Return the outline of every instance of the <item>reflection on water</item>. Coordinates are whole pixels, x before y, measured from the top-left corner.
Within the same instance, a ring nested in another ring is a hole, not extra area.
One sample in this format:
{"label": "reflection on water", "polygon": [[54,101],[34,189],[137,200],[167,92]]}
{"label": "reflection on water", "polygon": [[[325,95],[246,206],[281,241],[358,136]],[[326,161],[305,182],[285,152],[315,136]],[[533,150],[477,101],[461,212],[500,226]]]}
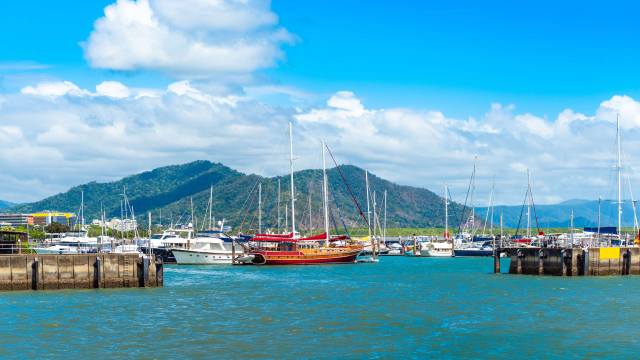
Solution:
{"label": "reflection on water", "polygon": [[178,356],[186,358],[234,358],[251,356],[273,358],[423,358],[431,356],[440,358],[555,357],[573,358],[594,357],[634,357],[640,348],[636,340],[640,334],[633,319],[640,306],[640,277],[572,278],[492,275],[492,259],[441,259],[388,257],[377,264],[307,266],[296,267],[166,266],[164,288],[0,293],[0,358],[75,358],[83,356],[166,358]]}

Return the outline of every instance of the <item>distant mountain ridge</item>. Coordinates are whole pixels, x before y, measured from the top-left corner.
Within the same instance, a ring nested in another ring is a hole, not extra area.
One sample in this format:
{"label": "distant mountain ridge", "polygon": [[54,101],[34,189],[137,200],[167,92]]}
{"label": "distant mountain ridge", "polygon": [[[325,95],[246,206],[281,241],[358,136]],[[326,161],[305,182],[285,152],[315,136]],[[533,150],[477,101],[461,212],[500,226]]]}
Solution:
{"label": "distant mountain ridge", "polygon": [[[549,228],[568,227],[570,222],[570,215],[573,210],[574,223],[574,227],[594,227],[598,225],[598,209],[599,205],[597,200],[572,199],[557,204],[547,205],[537,205],[531,211],[531,222],[532,226],[536,226],[536,215],[538,225],[542,228]],[[498,223],[500,214],[503,214],[504,227],[517,228],[520,222],[520,228],[526,227],[526,209],[519,205],[512,206],[494,206],[494,223]],[[617,226],[617,200],[602,200],[600,203],[600,226]],[[630,201],[625,201],[622,208],[623,212],[622,221],[623,226],[633,226],[634,220],[634,215],[633,207]],[[487,207],[475,208],[479,218],[485,219]]]}
{"label": "distant mountain ridge", "polygon": [[[213,216],[219,220],[224,218],[227,224],[244,231],[257,228],[257,184],[262,183],[263,229],[277,227],[277,189],[279,180],[281,189],[281,229],[285,222],[285,206],[290,206],[289,176],[263,177],[253,174],[244,174],[221,164],[207,161],[196,161],[190,163],[163,167],[126,177],[117,181],[105,183],[94,182],[74,187],[67,191],[33,203],[17,205],[2,211],[31,212],[46,210],[77,212],[80,205],[82,191],[84,195],[86,221],[100,218],[100,205],[104,206],[108,218],[120,217],[124,189],[139,221],[146,223],[146,212],[152,213],[154,223],[185,223],[190,221],[191,205],[192,201],[198,227],[208,220],[205,216],[211,186],[213,186]],[[388,227],[441,227],[444,223],[444,203],[442,198],[429,190],[415,187],[399,185],[369,174],[371,194],[375,193],[377,206],[376,211],[382,217],[382,204],[384,190],[388,193],[387,222]],[[362,211],[366,213],[366,199],[364,170],[352,165],[340,165],[340,171],[336,168],[328,169],[332,227],[352,226],[367,226],[352,200],[348,187],[358,201]],[[300,170],[295,174],[296,200],[296,220],[300,229],[322,228],[322,170]],[[453,202],[449,208],[451,219],[458,219],[462,206]],[[348,189],[342,180],[343,176],[347,179]],[[311,211],[311,227],[308,219]],[[309,196],[311,201],[309,212]]]}
{"label": "distant mountain ridge", "polygon": [[0,209],[3,209],[11,207],[15,205],[16,204],[7,201],[1,200],[0,201]]}

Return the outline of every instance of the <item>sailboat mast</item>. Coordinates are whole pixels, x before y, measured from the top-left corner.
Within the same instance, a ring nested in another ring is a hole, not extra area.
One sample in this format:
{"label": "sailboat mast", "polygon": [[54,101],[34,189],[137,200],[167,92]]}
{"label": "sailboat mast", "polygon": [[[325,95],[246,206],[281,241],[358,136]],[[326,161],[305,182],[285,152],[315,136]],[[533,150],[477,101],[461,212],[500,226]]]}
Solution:
{"label": "sailboat mast", "polygon": [[191,216],[191,221],[192,229],[196,229],[195,218],[194,214],[193,197],[190,197]]}
{"label": "sailboat mast", "polygon": [[598,203],[598,223],[597,232],[598,242],[600,237],[601,221],[601,196],[599,196]]}
{"label": "sailboat mast", "polygon": [[292,124],[290,121],[289,126],[290,150],[290,180],[291,184],[290,188],[291,194],[291,223],[292,233],[294,237],[296,236],[295,215],[295,191],[294,180],[293,157],[293,151],[292,128]]}
{"label": "sailboat mast", "polygon": [[449,239],[448,220],[448,187],[445,183],[444,189],[445,217],[445,232],[444,237],[445,235],[445,240],[448,241]]}
{"label": "sailboat mast", "polygon": [[151,236],[152,230],[151,232],[152,227],[151,220],[151,212],[148,212],[148,255],[150,258],[152,250],[151,249]]}
{"label": "sailboat mast", "polygon": [[213,229],[212,209],[213,195],[213,185],[211,185],[210,189],[209,208],[209,229]]}
{"label": "sailboat mast", "polygon": [[622,220],[622,199],[621,168],[621,147],[620,134],[619,117],[618,113],[616,120],[616,125],[617,147],[617,175],[618,197],[618,234],[621,241],[622,237],[622,230],[621,226]]}
{"label": "sailboat mast", "polygon": [[528,168],[527,171],[527,178],[528,182],[527,189],[527,238],[531,238],[531,228],[530,230],[531,222],[531,194],[530,177],[530,173]]}
{"label": "sailboat mast", "polygon": [[281,180],[282,179],[278,178],[278,182],[277,205],[277,221],[278,233],[282,232],[281,231],[281,214],[280,210],[281,204]]}
{"label": "sailboat mast", "polygon": [[323,199],[324,221],[324,228],[326,236],[325,245],[328,246],[330,241],[329,226],[328,203],[328,181],[326,169],[326,165],[325,144],[322,140],[322,149],[323,171]]}
{"label": "sailboat mast", "polygon": [[368,232],[369,240],[371,241],[372,251],[372,256],[375,256],[374,242],[372,237],[371,226],[371,222],[370,201],[370,196],[369,187],[368,172],[369,171],[365,170],[365,182],[366,192],[367,208],[367,212]]}
{"label": "sailboat mast", "polygon": [[85,223],[84,222],[84,193],[85,192],[81,191],[81,229],[79,230],[84,230]]}
{"label": "sailboat mast", "polygon": [[258,233],[261,234],[262,232],[262,210],[261,212],[262,206],[262,187],[260,182],[258,185]]}
{"label": "sailboat mast", "polygon": [[309,213],[309,231],[311,232],[313,231],[312,216],[312,211],[311,196],[311,192],[310,187],[311,189],[311,183],[309,183],[308,205]]}
{"label": "sailboat mast", "polygon": [[382,235],[384,244],[386,245],[386,240],[387,220],[387,190],[385,190],[384,193],[384,214],[383,227],[383,231]]}

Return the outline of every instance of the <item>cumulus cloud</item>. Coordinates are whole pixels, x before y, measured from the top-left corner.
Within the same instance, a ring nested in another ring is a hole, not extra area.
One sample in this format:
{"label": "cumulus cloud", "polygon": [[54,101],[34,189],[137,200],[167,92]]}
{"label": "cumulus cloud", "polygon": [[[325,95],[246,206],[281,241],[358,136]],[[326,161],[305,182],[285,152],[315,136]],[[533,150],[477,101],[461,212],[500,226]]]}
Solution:
{"label": "cumulus cloud", "polygon": [[83,90],[82,90],[76,85],[71,82],[67,81],[61,81],[59,82],[46,82],[40,83],[35,86],[29,86],[25,87],[20,91],[24,94],[31,95],[43,96],[56,97],[66,95],[68,94],[76,96],[83,96],[89,93]]}
{"label": "cumulus cloud", "polygon": [[283,55],[280,49],[281,44],[293,42],[293,36],[283,28],[277,26],[277,17],[270,9],[270,2],[262,0],[120,0],[105,8],[104,15],[95,22],[93,31],[84,45],[85,55],[92,67],[128,71],[142,69],[158,70],[177,76],[199,78],[244,76],[260,69],[273,66]]}
{"label": "cumulus cloud", "polygon": [[[121,83],[109,82],[98,84],[93,92],[69,82],[46,83],[25,87],[20,93],[0,95],[3,116],[0,128],[0,167],[5,170],[0,178],[6,186],[0,189],[0,198],[17,201],[35,200],[83,182],[110,180],[159,166],[203,159],[222,162],[242,171],[270,175],[286,173],[288,152],[287,123],[294,122],[296,168],[320,167],[319,142],[324,138],[332,148],[339,161],[365,167],[379,175],[399,183],[438,189],[447,181],[455,197],[464,194],[474,157],[478,156],[477,204],[482,205],[495,175],[498,202],[519,204],[526,189],[526,168],[531,170],[537,202],[545,202],[580,197],[613,196],[612,187],[610,167],[615,159],[615,125],[608,116],[612,107],[631,118],[637,101],[627,97],[624,113],[618,106],[620,97],[613,97],[599,105],[592,116],[566,109],[551,120],[528,113],[520,114],[513,105],[493,104],[485,115],[477,118],[455,119],[440,111],[400,108],[369,108],[353,92],[337,91],[323,105],[313,107],[273,106],[245,94],[215,95],[188,81],[178,81],[162,89],[133,89]],[[630,122],[623,135],[623,151],[628,154],[639,145],[640,126]],[[625,166],[633,185],[637,180],[632,169],[639,167],[633,156],[625,156]]]}
{"label": "cumulus cloud", "polygon": [[111,97],[116,98],[123,98],[130,97],[131,93],[128,87],[121,83],[116,81],[104,81],[96,86],[96,94],[103,96]]}

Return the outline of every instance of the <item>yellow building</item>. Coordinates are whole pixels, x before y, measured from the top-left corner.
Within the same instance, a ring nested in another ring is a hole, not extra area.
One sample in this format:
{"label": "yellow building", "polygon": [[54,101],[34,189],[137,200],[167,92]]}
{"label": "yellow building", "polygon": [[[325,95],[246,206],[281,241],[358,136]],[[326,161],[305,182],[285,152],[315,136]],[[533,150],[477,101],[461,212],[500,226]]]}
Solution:
{"label": "yellow building", "polygon": [[32,214],[33,220],[34,225],[41,225],[45,226],[54,223],[58,223],[70,226],[74,225],[76,215],[72,213],[46,211]]}

